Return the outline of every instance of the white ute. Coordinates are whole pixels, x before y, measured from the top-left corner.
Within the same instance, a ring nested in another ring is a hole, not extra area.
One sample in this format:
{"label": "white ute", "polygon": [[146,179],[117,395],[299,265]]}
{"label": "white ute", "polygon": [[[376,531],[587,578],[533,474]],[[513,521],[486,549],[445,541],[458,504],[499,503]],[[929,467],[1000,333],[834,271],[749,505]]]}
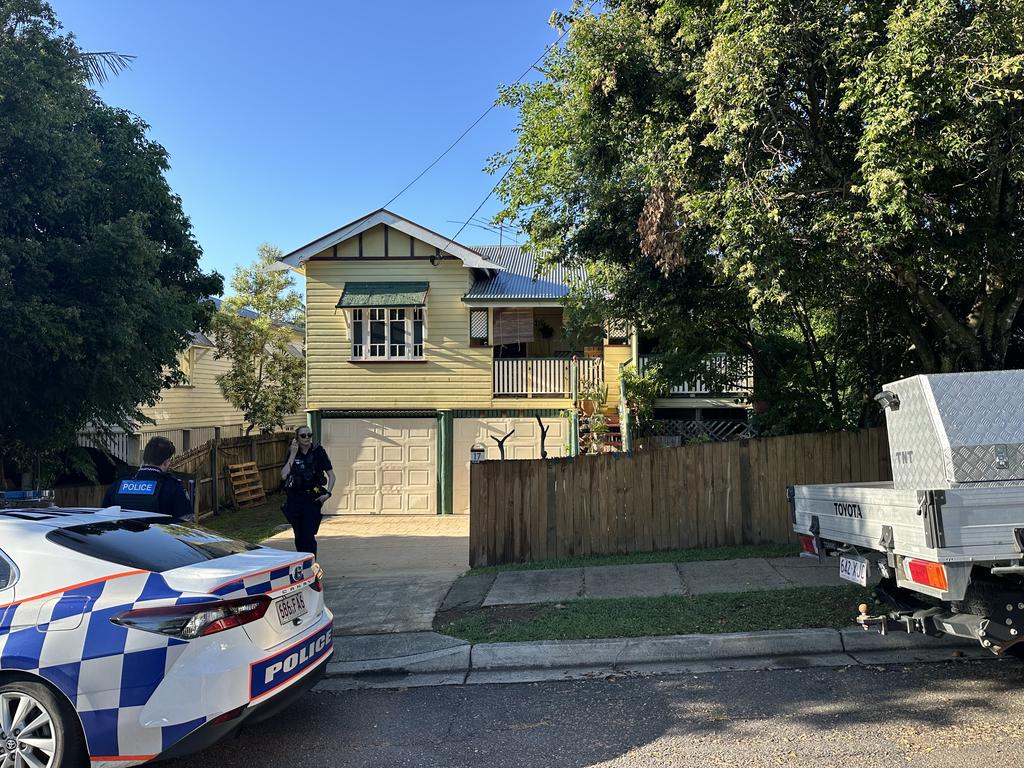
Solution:
{"label": "white ute", "polygon": [[840,576],[865,586],[876,574],[881,577],[874,593],[889,609],[874,616],[863,605],[858,621],[883,633],[896,625],[907,631],[972,638],[995,654],[1024,654],[1024,555],[1024,370],[916,376],[889,384],[875,399],[885,408],[893,482],[794,486],[788,489],[794,528],[799,535],[805,557],[838,556]]}

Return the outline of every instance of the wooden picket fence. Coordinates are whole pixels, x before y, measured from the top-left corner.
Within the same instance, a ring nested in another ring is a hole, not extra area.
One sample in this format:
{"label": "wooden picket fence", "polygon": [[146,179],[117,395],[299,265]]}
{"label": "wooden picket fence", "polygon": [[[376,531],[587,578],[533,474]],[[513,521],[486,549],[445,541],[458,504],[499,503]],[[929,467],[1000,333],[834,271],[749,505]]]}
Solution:
{"label": "wooden picket fence", "polygon": [[84,484],[85,485],[65,486],[57,487],[54,492],[55,496],[54,502],[57,506],[74,508],[75,507],[100,507],[108,486],[104,485]]}
{"label": "wooden picket fence", "polygon": [[294,436],[294,432],[280,432],[274,434],[211,440],[174,458],[170,470],[195,477],[198,501],[196,518],[200,519],[212,513],[217,506],[232,504],[229,466],[246,462],[256,462],[264,489],[268,494],[278,489],[281,484],[280,471],[288,454],[289,445]]}
{"label": "wooden picket fence", "polygon": [[795,542],[786,492],[787,485],[891,480],[886,430],[874,429],[855,432],[807,434],[685,446],[632,454],[610,454],[553,460],[491,461],[471,466],[470,564],[474,567],[594,554],[631,553],[683,548]]}
{"label": "wooden picket fence", "polygon": [[[256,462],[264,489],[269,494],[281,487],[280,471],[288,454],[289,445],[294,436],[294,432],[281,432],[274,434],[209,440],[203,444],[174,457],[169,471],[192,476],[196,481],[196,519],[199,520],[212,514],[215,509],[214,498],[218,499],[218,505],[230,505],[232,501],[228,466],[245,462]],[[101,505],[107,485],[81,485],[55,488],[55,502],[58,506],[73,507],[96,507]]]}

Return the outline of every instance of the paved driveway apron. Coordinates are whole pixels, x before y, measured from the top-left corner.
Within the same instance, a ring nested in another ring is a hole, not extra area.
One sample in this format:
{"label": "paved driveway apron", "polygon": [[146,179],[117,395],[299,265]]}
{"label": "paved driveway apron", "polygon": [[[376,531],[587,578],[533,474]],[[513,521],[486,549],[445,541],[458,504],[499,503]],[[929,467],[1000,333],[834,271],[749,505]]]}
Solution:
{"label": "paved driveway apron", "polygon": [[[341,516],[325,518],[318,536],[318,560],[324,568],[326,577],[326,602],[335,615],[335,634],[358,635],[384,633],[430,631],[435,612],[456,577],[468,568],[468,516]],[[263,543],[286,549],[294,549],[288,530]]]}

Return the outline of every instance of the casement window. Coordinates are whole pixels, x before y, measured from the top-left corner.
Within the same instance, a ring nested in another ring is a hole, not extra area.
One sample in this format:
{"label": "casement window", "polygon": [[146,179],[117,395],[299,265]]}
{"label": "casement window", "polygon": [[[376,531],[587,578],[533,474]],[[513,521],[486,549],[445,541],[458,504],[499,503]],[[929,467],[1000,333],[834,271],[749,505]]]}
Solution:
{"label": "casement window", "polygon": [[351,309],[352,360],[424,360],[425,320],[425,307],[400,308],[396,307],[373,307]]}

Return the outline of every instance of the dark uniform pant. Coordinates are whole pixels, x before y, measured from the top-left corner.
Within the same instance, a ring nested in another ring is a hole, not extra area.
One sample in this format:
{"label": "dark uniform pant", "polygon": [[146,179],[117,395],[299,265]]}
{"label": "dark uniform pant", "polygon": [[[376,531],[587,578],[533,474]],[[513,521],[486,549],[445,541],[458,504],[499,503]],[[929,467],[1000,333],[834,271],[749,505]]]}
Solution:
{"label": "dark uniform pant", "polygon": [[315,537],[319,529],[322,518],[321,505],[313,496],[296,494],[288,497],[285,508],[285,515],[293,530],[296,551],[317,554],[317,545]]}

